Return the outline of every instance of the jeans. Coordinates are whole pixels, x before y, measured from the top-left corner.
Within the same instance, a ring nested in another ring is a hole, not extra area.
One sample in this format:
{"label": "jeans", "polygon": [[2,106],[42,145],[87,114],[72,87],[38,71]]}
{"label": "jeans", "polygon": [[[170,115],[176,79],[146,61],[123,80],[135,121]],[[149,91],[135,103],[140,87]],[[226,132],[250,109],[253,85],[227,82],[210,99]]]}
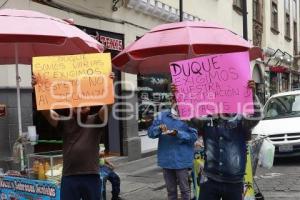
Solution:
{"label": "jeans", "polygon": [[60,199],[63,200],[99,200],[100,198],[100,179],[99,175],[93,174],[89,175],[78,175],[64,176],[62,177]]}
{"label": "jeans", "polygon": [[209,179],[208,180],[202,183],[200,183],[200,193],[199,200],[243,200],[243,196],[244,184],[242,183],[233,183],[217,182],[213,180]]}
{"label": "jeans", "polygon": [[168,200],[178,200],[177,188],[177,184],[178,182],[181,193],[181,199],[184,200],[190,200],[190,192],[191,192],[189,184],[189,173],[188,169],[165,169],[164,167],[163,172],[163,173],[166,185],[168,196]]}
{"label": "jeans", "polygon": [[109,180],[112,186],[112,199],[117,199],[119,197],[120,191],[120,178],[113,170],[108,167],[104,165],[100,167],[100,173],[103,173],[104,177],[105,175],[108,181]]}

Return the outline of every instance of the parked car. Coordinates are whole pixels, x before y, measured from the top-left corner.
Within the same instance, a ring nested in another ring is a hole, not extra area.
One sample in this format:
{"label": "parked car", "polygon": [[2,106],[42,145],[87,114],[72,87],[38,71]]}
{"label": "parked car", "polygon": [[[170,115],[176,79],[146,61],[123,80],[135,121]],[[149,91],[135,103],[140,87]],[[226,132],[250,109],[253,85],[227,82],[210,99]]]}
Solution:
{"label": "parked car", "polygon": [[296,90],[298,91],[285,92],[274,95],[267,101],[263,109],[264,117],[257,125],[253,130],[251,134],[255,135],[267,136],[270,140],[275,146],[275,156],[278,157],[296,156],[300,155],[300,90]]}

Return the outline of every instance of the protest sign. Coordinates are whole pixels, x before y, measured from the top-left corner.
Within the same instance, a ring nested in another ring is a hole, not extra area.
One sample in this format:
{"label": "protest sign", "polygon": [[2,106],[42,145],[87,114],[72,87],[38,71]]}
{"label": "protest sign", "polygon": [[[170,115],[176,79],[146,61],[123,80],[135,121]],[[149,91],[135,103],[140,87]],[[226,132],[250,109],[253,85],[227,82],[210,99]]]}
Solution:
{"label": "protest sign", "polygon": [[178,91],[176,94],[176,98],[181,118],[189,119],[193,117],[197,117],[210,114],[223,113],[235,113],[244,114],[253,112],[253,107],[252,90],[247,87],[248,82],[250,79],[250,64],[248,52],[239,52],[237,53],[233,53],[205,56],[187,60],[171,63],[170,68],[173,83],[177,86]]}
{"label": "protest sign", "polygon": [[37,79],[37,84],[35,87],[37,110],[41,110],[56,109],[76,107],[110,104],[114,102],[113,81],[109,76],[112,69],[111,62],[111,58],[109,53],[96,53],[92,54],[87,54],[60,56],[34,57],[32,62],[33,72]]}

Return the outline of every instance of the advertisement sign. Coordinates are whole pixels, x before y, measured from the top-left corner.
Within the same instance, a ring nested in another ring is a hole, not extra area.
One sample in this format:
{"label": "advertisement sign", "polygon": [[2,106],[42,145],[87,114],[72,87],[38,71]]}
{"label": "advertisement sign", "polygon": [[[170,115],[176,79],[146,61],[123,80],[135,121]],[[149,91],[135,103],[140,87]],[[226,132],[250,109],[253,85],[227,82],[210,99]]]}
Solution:
{"label": "advertisement sign", "polygon": [[6,177],[0,178],[0,199],[3,200],[26,200],[30,199],[41,200],[59,200],[60,198],[60,189],[55,183],[48,181],[35,180],[22,178],[5,176]]}

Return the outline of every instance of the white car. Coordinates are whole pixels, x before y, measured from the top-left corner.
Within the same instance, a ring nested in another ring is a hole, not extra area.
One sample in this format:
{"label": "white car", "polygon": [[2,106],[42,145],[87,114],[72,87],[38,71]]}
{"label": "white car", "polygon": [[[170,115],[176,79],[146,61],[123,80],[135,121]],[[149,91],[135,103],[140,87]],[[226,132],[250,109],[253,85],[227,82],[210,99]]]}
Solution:
{"label": "white car", "polygon": [[269,140],[276,146],[275,152],[275,156],[278,157],[296,156],[300,155],[300,90],[297,91],[285,92],[274,95],[267,101],[264,107],[264,118],[254,128],[252,132],[253,135],[268,136]]}

